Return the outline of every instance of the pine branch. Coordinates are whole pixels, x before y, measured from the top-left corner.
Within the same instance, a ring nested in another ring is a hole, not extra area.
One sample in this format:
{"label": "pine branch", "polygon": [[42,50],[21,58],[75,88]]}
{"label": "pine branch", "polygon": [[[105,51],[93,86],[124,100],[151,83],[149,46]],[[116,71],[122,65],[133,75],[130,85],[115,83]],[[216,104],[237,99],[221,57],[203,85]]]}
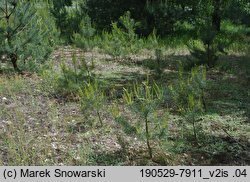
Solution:
{"label": "pine branch", "polygon": [[16,7],[15,5],[14,7],[10,13],[6,18],[8,18],[8,20],[15,11]]}
{"label": "pine branch", "polygon": [[12,34],[14,35],[15,33],[17,35],[19,33],[16,33],[18,30],[23,24],[22,22],[13,30]]}
{"label": "pine branch", "polygon": [[[15,35],[16,37],[19,33],[23,32],[23,31],[32,21],[31,20],[33,19],[30,19],[29,23],[28,23],[24,25],[23,22],[20,23],[20,27],[17,27],[16,31],[21,27],[21,25],[23,25],[22,29],[20,31],[16,32],[16,35]],[[32,17],[35,13],[31,16]]]}
{"label": "pine branch", "polygon": [[1,6],[0,9],[5,15],[6,13],[6,12]]}

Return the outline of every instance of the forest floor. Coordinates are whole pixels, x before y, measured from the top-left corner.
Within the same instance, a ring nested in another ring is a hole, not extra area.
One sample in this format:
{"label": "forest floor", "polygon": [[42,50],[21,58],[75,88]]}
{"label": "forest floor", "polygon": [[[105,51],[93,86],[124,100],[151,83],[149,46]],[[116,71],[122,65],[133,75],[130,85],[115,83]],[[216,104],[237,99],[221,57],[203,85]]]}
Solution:
{"label": "forest floor", "polygon": [[[68,47],[61,47],[52,55],[50,71],[46,73],[51,75],[37,74],[28,74],[20,75],[0,74],[0,165],[250,165],[250,79],[249,75],[250,59],[242,54],[231,54],[220,58],[218,66],[207,71],[208,86],[206,90],[207,113],[202,117],[201,125],[203,134],[201,135],[199,147],[194,147],[192,142],[177,140],[182,133],[179,114],[170,110],[168,115],[169,127],[168,139],[163,146],[157,145],[156,141],[152,141],[154,154],[153,159],[148,158],[146,142],[135,136],[125,134],[120,126],[114,120],[111,113],[114,105],[118,107],[125,115],[129,121],[138,120],[138,117],[134,115],[122,104],[115,105],[121,98],[123,88],[136,81],[145,80],[148,75],[155,77],[155,57],[153,52],[145,51],[137,55],[126,58],[114,58],[97,50],[86,52]],[[59,73],[62,60],[70,63],[74,52],[79,59],[84,56],[88,64],[94,63],[94,73],[108,84],[108,92],[116,89],[116,99],[108,101],[101,115],[104,125],[100,126],[94,113],[87,114],[81,111],[79,102],[75,100],[66,100],[53,92],[53,73]],[[164,60],[161,64],[164,68],[161,83],[167,85],[173,84],[178,76],[178,62],[186,60],[189,53],[184,49],[180,50],[168,50],[164,52]],[[50,77],[49,82],[46,78]]]}

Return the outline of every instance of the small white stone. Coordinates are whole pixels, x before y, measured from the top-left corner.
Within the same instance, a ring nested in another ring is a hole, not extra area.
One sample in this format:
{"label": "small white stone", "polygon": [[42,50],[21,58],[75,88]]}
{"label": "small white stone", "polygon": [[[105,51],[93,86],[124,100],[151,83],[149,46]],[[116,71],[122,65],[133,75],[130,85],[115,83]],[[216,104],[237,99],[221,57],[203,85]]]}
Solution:
{"label": "small white stone", "polygon": [[81,159],[78,155],[76,158],[75,156],[75,160],[79,161]]}
{"label": "small white stone", "polygon": [[52,148],[54,149],[58,149],[57,145],[55,143],[51,143]]}

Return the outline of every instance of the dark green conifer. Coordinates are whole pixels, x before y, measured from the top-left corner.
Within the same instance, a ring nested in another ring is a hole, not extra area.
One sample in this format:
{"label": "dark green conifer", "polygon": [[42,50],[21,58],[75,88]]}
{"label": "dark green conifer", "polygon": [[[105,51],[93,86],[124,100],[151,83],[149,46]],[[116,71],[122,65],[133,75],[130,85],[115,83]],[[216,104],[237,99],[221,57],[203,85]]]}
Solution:
{"label": "dark green conifer", "polygon": [[43,19],[38,16],[35,6],[30,1],[6,0],[1,0],[0,5],[0,59],[4,57],[7,61],[11,62],[13,66],[16,71],[20,71],[18,63],[22,59],[24,63],[31,60],[35,62],[41,61],[47,58],[51,50],[51,42],[49,42],[49,33],[50,25],[45,25]]}

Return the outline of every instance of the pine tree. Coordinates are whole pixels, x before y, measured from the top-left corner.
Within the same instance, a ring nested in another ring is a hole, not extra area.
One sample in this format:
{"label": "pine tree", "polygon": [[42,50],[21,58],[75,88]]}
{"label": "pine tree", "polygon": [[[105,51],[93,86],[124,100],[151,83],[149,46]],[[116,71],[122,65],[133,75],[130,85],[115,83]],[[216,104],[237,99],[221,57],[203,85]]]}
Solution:
{"label": "pine tree", "polygon": [[0,57],[6,57],[8,61],[10,61],[16,71],[20,71],[18,64],[18,60],[23,60],[25,64],[26,60],[33,60],[40,61],[46,58],[50,52],[51,48],[48,37],[49,27],[51,25],[45,26],[45,25],[41,18],[38,17],[36,10],[33,4],[29,1],[25,2],[16,0],[1,0],[0,5]]}
{"label": "pine tree", "polygon": [[61,38],[63,38],[66,43],[72,43],[72,38],[74,33],[79,33],[80,31],[80,25],[83,18],[85,17],[83,13],[79,10],[78,6],[78,2],[76,5],[74,5],[72,0],[52,0],[52,6],[50,10],[51,13],[55,19],[55,22],[58,29],[59,29]]}
{"label": "pine tree", "polygon": [[217,32],[213,29],[211,25],[207,24],[206,26],[202,27],[199,33],[199,37],[202,44],[202,46],[192,45],[194,46],[189,46],[191,55],[192,57],[189,63],[188,67],[191,68],[195,66],[202,65],[207,65],[209,68],[214,67],[216,62],[217,62],[219,53],[219,48],[218,50],[219,45],[217,41],[216,40]]}

